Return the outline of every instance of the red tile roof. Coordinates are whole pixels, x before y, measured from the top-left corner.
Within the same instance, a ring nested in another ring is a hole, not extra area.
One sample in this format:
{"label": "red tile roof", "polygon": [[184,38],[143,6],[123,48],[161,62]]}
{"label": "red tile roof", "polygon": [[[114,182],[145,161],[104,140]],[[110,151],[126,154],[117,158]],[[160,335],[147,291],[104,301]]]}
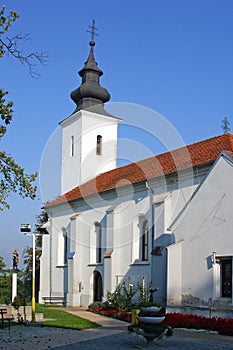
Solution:
{"label": "red tile roof", "polygon": [[135,184],[135,183],[170,174],[177,171],[186,169],[214,161],[222,151],[226,151],[231,155],[233,155],[233,135],[229,133],[218,136],[180,148],[167,152],[124,166],[112,170],[101,174],[95,178],[75,188],[45,205],[46,208],[63,203],[72,201],[94,194],[121,187],[128,184]]}

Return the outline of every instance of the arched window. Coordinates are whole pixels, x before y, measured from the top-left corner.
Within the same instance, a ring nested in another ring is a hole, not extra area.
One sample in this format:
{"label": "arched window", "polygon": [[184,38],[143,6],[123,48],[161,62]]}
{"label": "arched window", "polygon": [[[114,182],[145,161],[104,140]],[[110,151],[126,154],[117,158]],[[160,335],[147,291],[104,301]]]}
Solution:
{"label": "arched window", "polygon": [[96,150],[96,155],[101,155],[102,153],[102,137],[101,135],[97,135]]}
{"label": "arched window", "polygon": [[99,223],[95,223],[95,227],[96,241],[96,263],[100,263],[102,259],[102,232],[101,225]]}
{"label": "arched window", "polygon": [[148,235],[148,224],[147,220],[145,220],[142,225],[141,245],[141,260],[143,261],[147,261],[148,259],[148,240],[149,242]]}

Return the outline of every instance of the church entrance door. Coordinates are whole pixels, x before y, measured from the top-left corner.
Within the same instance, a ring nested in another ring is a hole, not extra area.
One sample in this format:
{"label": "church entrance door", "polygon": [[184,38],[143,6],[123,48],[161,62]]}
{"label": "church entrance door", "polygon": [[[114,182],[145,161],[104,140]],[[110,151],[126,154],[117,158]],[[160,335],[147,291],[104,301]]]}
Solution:
{"label": "church entrance door", "polygon": [[98,301],[102,301],[102,294],[103,296],[102,289],[102,278],[101,274],[97,271],[94,271],[94,300],[93,300],[94,302]]}

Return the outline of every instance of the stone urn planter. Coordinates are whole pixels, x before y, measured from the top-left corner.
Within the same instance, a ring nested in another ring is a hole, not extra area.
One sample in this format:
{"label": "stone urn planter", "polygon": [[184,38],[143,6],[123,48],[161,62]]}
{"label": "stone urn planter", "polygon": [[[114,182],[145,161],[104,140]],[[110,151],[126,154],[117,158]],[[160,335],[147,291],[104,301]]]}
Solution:
{"label": "stone urn planter", "polygon": [[140,308],[140,312],[137,316],[138,324],[129,326],[128,329],[131,332],[135,332],[135,333],[143,336],[147,341],[148,342],[152,342],[154,339],[163,337],[164,336],[171,336],[173,332],[171,327],[162,324],[165,318],[165,316],[162,312],[162,308],[155,306],[144,306]]}

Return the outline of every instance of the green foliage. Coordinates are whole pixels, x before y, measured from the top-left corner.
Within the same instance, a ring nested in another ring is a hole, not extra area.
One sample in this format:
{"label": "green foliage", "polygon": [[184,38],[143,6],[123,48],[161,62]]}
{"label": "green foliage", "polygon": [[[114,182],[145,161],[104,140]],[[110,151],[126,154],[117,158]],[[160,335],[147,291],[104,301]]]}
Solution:
{"label": "green foliage", "polygon": [[125,282],[116,288],[116,290],[112,293],[108,292],[107,295],[107,300],[111,307],[121,312],[130,312],[132,309],[132,302],[133,298],[137,292],[137,288],[134,288],[131,284],[127,287]]}
{"label": "green foliage", "polygon": [[[19,16],[17,13],[17,12],[10,10],[8,15],[5,15],[5,7],[4,4],[0,10],[0,35],[7,33],[12,24]],[[3,45],[0,40],[0,57],[4,55],[4,45]]]}
{"label": "green foliage", "polygon": [[31,291],[32,287],[31,282],[31,277],[30,275],[30,280],[28,274],[24,271],[26,270],[19,270],[17,274],[17,293],[18,297],[24,300],[25,300],[26,303],[30,301],[31,301]]}
{"label": "green foliage", "polygon": [[148,285],[145,285],[144,278],[142,281],[137,284],[137,288],[139,292],[139,295],[137,301],[137,305],[143,303],[148,302],[149,298],[149,289],[150,289]]}
{"label": "green foliage", "polygon": [[[24,273],[24,277],[26,294],[31,300],[32,286],[32,259],[33,251],[32,247],[26,246],[26,247],[23,251],[23,261],[25,265]],[[35,252],[35,258],[36,256],[35,265],[35,296],[36,300],[38,300],[39,282],[39,258],[41,254],[36,247]]]}
{"label": "green foliage", "polygon": [[109,308],[109,303],[107,302],[95,302],[91,303],[88,307],[88,310],[91,311],[92,311],[97,308],[105,308],[103,309]]}
{"label": "green foliage", "polygon": [[[36,198],[36,186],[32,186],[37,177],[37,173],[29,175],[25,172],[24,168],[19,165],[13,158],[14,157],[7,155],[4,151],[0,151],[0,210],[9,209],[9,205],[7,200],[11,192],[17,192],[22,197],[28,197],[32,199]],[[27,66],[30,74],[34,77],[38,76],[34,69],[35,67],[34,61],[44,64],[48,56],[46,53],[34,53],[24,54],[20,46],[21,42],[29,39],[28,35],[18,35],[11,37],[8,36],[9,29],[11,28],[13,23],[19,18],[17,12],[10,10],[8,14],[5,13],[5,6],[0,7],[0,58],[7,54],[8,55],[15,58],[21,63]],[[6,131],[6,126],[9,125],[13,117],[13,102],[6,100],[6,95],[9,93],[0,87],[0,117],[5,125],[0,125],[0,137],[3,137]]]}
{"label": "green foliage", "polygon": [[31,184],[36,180],[37,173],[29,175],[25,173],[23,168],[14,161],[13,157],[8,155],[4,151],[0,151],[0,171],[1,175],[0,184],[0,210],[9,209],[9,205],[7,199],[11,192],[18,192],[20,196],[24,198],[29,196],[32,200],[36,197],[36,193],[37,187]]}
{"label": "green foliage", "polygon": [[[0,58],[5,55],[6,51],[6,47],[4,39],[4,36],[8,31],[12,24],[19,16],[15,11],[9,11],[9,15],[5,15],[5,6],[1,6],[3,7],[0,10]],[[13,116],[13,112],[12,108],[13,106],[13,102],[7,102],[5,98],[5,97],[8,93],[9,92],[2,90],[4,89],[0,89],[0,114],[1,118],[5,123],[6,125],[10,124],[11,121]]]}
{"label": "green foliage", "polygon": [[[12,293],[12,272],[11,270],[6,268],[6,265],[2,257],[0,257],[0,304],[9,304],[11,303]],[[25,272],[21,270],[22,271],[18,271],[17,276],[17,289],[18,297],[22,299],[21,300],[25,298],[28,300],[30,299],[31,288],[31,284],[28,285],[28,289],[26,286]]]}
{"label": "green foliage", "polygon": [[[129,283],[126,286],[126,281],[119,285],[113,293],[109,292],[107,294],[107,300],[110,306],[115,309],[122,312],[130,312],[133,307],[139,307],[144,304],[147,306],[160,306],[155,303],[151,303],[147,300],[149,300],[150,287],[145,283],[144,277],[141,282],[140,282],[135,286]],[[132,304],[135,299],[137,300],[136,303]]]}
{"label": "green foliage", "polygon": [[10,124],[11,121],[13,116],[13,111],[12,106],[13,108],[13,102],[7,102],[5,98],[5,97],[8,93],[9,92],[2,90],[4,89],[0,89],[0,112],[1,118],[5,123],[6,125]]}
{"label": "green foliage", "polygon": [[11,273],[9,269],[6,269],[6,265],[4,262],[4,261],[3,257],[0,257],[0,304],[8,304],[11,300]]}
{"label": "green foliage", "polygon": [[41,234],[37,236],[36,241],[36,246],[40,252],[40,253],[38,252],[40,258],[40,256],[42,252],[42,237],[40,229],[41,226],[48,221],[48,215],[46,211],[44,210],[42,210],[40,214],[36,216],[37,224],[36,222],[35,233],[37,234]]}

